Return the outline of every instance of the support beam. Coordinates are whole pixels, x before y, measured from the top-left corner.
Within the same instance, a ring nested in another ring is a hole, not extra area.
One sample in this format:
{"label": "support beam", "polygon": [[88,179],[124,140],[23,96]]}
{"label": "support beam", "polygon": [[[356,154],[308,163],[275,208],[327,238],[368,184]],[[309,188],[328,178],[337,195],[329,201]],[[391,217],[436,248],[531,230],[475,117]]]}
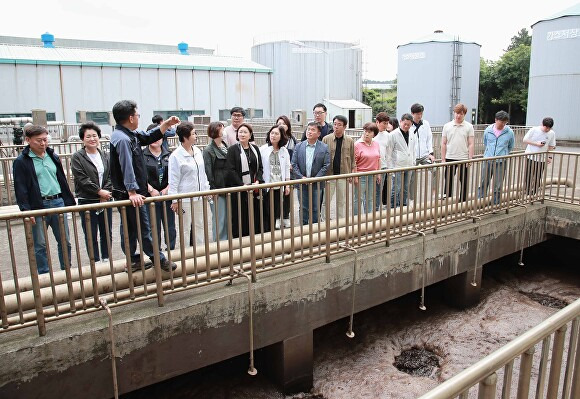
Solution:
{"label": "support beam", "polygon": [[311,390],[313,385],[313,331],[310,330],[304,334],[290,338],[272,345],[262,350],[262,364],[260,368],[265,372],[279,384],[285,394],[290,394],[298,392],[307,392]]}

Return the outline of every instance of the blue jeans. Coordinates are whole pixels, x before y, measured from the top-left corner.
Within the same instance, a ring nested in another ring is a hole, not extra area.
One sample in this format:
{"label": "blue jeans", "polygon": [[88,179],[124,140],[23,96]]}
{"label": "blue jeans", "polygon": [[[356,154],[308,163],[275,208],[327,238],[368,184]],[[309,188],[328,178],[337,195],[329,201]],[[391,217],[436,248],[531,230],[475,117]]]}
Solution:
{"label": "blue jeans", "polygon": [[[110,208],[104,210],[97,215],[97,211],[90,211],[90,224],[92,239],[93,255],[95,261],[99,261],[102,259],[109,258],[108,246],[107,241],[111,242],[112,224],[112,209]],[[80,215],[82,229],[85,236],[85,241],[87,252],[90,258],[88,237],[86,233],[86,229],[85,212],[81,212]],[[98,203],[100,202],[97,200],[88,200],[78,199],[78,205]],[[105,217],[107,218],[109,229],[109,238],[106,234]],[[99,253],[99,241],[100,243],[100,256]]]}
{"label": "blue jeans", "polygon": [[309,185],[305,184],[301,185],[302,197],[300,202],[302,217],[302,224],[305,225],[309,223],[309,211],[312,207],[312,223],[317,223],[319,218],[319,210],[322,196],[324,192],[324,182],[321,182],[317,184],[311,184],[312,190],[312,204],[315,206],[311,206],[309,197],[308,190]]}
{"label": "blue jeans", "polygon": [[493,204],[500,204],[501,188],[505,173],[505,162],[499,161],[487,161],[482,164],[481,179],[481,183],[478,189],[478,198],[482,198],[487,194],[492,176],[494,178],[493,191]]}
{"label": "blue jeans", "polygon": [[368,213],[373,211],[373,201],[375,196],[373,194],[373,187],[376,187],[376,178],[374,174],[369,176],[363,176],[359,177],[359,184],[354,186],[353,211],[354,215],[358,215],[359,209],[359,195],[360,197],[360,207],[363,213]]}
{"label": "blue jeans", "polygon": [[[170,208],[171,204],[171,201],[165,201],[161,202],[156,202],[155,205],[156,223],[156,227],[158,238],[158,244],[161,248],[161,238],[162,240],[161,229],[163,225],[164,233],[163,238],[165,238],[165,230],[163,204],[166,208],[167,218],[167,231],[169,238],[169,244],[168,249],[172,250],[175,249],[176,239],[175,212]],[[148,216],[150,221],[151,217],[149,210],[149,205],[147,205]]]}
{"label": "blue jeans", "polygon": [[382,192],[385,185],[385,180],[387,176],[386,172],[385,174],[380,175],[381,177],[381,181],[380,183],[376,183],[375,206],[375,210],[379,210],[381,206],[382,202]]}
{"label": "blue jeans", "polygon": [[[127,224],[129,247],[129,254],[133,263],[140,261],[140,255],[136,251],[138,240],[138,228],[141,228],[142,246],[141,251],[143,252],[153,261],[154,257],[151,232],[148,214],[145,207],[149,205],[145,205],[137,208],[140,218],[140,225],[137,227],[136,213],[136,209],[131,206],[126,207]],[[121,247],[124,254],[125,252],[123,222],[121,217],[120,231]],[[166,260],[165,256],[160,250],[159,254],[161,263]],[[119,212],[121,212],[121,208],[119,208]]]}
{"label": "blue jeans", "polygon": [[[63,214],[64,218],[65,244],[61,239],[61,232],[59,224],[59,214],[55,214],[42,217],[36,217],[36,222],[32,227],[33,241],[38,274],[49,273],[48,261],[46,247],[46,239],[43,226],[42,219],[46,222],[47,228],[51,228],[57,242],[59,262],[61,270],[65,270],[65,264],[63,256],[63,243],[67,247],[69,266],[71,259],[71,246],[70,242],[67,215]],[[64,200],[60,198],[49,200],[43,200],[44,209],[64,207]]]}
{"label": "blue jeans", "polygon": [[[215,201],[210,203],[210,208],[212,213],[213,219],[213,226],[212,231],[213,237],[213,241],[217,241],[217,233],[219,229],[219,241],[223,241],[228,239],[227,220],[227,214],[226,197],[221,195],[217,197],[217,201]],[[216,213],[216,203],[217,202],[217,216]]]}
{"label": "blue jeans", "polygon": [[393,200],[391,203],[391,207],[397,207],[401,205],[401,191],[403,195],[402,200],[403,206],[406,206],[408,201],[409,189],[412,171],[406,171],[404,172],[398,172],[394,173],[394,180],[392,192],[392,196]]}

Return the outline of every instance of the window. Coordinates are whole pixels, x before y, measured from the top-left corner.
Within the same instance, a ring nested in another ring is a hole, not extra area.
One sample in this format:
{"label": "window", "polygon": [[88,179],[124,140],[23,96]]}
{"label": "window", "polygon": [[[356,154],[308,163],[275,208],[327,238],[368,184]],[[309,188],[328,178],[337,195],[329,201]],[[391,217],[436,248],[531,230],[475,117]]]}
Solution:
{"label": "window", "polygon": [[[95,122],[98,125],[109,125],[109,113],[105,111],[106,112],[97,112],[87,111],[86,114],[86,120]],[[80,114],[80,112],[76,112],[76,121],[77,123],[81,123]]]}
{"label": "window", "polygon": [[[32,117],[32,113],[7,113],[5,114],[0,114],[0,118],[13,118],[28,117]],[[56,117],[54,112],[46,113],[47,121],[52,122],[56,121]]]}
{"label": "window", "polygon": [[187,121],[189,116],[196,115],[205,115],[205,110],[169,110],[165,111],[158,110],[154,111],[153,115],[160,115],[165,119],[166,119],[171,116],[177,116],[180,120]]}

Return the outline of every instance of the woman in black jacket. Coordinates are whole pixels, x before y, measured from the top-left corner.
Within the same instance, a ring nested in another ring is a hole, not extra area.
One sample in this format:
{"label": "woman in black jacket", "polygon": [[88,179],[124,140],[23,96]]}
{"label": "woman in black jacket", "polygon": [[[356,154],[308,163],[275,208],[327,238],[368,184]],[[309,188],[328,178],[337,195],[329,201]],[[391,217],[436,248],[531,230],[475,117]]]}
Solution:
{"label": "woman in black jacket", "polygon": [[[149,195],[153,197],[167,195],[169,188],[168,180],[169,158],[171,154],[162,144],[163,139],[159,139],[146,147],[143,152],[147,174],[147,190]],[[171,208],[171,201],[155,202],[156,227],[158,238],[158,244],[161,248],[161,229],[162,225],[165,233],[164,238],[169,237],[169,244],[166,243],[167,250],[171,250],[175,249],[176,239],[175,214]],[[148,130],[154,129],[155,125],[149,125]],[[149,220],[151,221],[151,214],[149,213]],[[149,205],[146,210],[149,211]]]}
{"label": "woman in black jacket", "polygon": [[[73,154],[71,164],[72,172],[74,179],[75,193],[79,205],[111,201],[112,186],[110,176],[110,167],[108,154],[101,151],[100,146],[101,130],[95,123],[89,122],[81,125],[79,131],[79,136],[83,142],[83,148]],[[90,211],[90,222],[94,260],[107,262],[109,257],[109,250],[112,228],[112,208]],[[85,237],[85,241],[88,253],[89,245],[86,230],[84,211],[81,215],[81,224]],[[105,218],[107,218],[109,229],[109,236],[106,235]]]}
{"label": "woman in black jacket", "polygon": [[[210,140],[208,145],[203,149],[203,158],[206,175],[212,190],[226,188],[226,168],[228,148],[223,139],[224,124],[220,122],[211,122],[208,127],[207,134]],[[222,241],[228,239],[226,197],[225,195],[216,195],[210,202],[210,206],[213,218],[212,233],[213,231],[213,241]]]}
{"label": "woman in black jacket", "polygon": [[[263,166],[259,148],[249,142],[254,140],[252,127],[248,124],[244,123],[238,128],[237,135],[238,143],[228,148],[226,170],[226,182],[229,187],[257,185],[255,184],[264,183],[263,176]],[[243,192],[232,194],[232,233],[234,238],[249,235],[249,195],[254,195],[253,207],[254,215],[254,232],[259,233],[261,228],[260,219],[260,210],[259,206],[260,190],[252,190]],[[238,218],[238,198],[240,199],[241,213]]]}

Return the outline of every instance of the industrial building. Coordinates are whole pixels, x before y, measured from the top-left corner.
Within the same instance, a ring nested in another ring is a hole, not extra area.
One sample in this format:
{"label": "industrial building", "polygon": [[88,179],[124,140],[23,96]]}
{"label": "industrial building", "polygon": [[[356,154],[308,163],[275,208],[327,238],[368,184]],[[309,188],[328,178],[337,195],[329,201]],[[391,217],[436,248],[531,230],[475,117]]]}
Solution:
{"label": "industrial building", "polygon": [[580,141],[580,114],[577,109],[580,102],[580,3],[572,7],[537,22],[533,25],[527,110],[527,125],[540,125],[543,118],[548,116],[554,118],[554,129],[559,140],[567,140]]}
{"label": "industrial building", "polygon": [[412,42],[398,46],[397,99],[397,114],[399,118],[403,113],[410,112],[410,108],[413,103],[421,103],[425,108],[425,118],[433,125],[442,125],[452,120],[452,111],[455,104],[464,103],[468,109],[467,121],[477,121],[480,61],[480,45],[474,42],[465,41],[458,38],[445,34],[441,30]]}
{"label": "industrial building", "polygon": [[362,101],[362,52],[357,43],[330,41],[310,41],[281,40],[258,43],[252,47],[252,60],[273,69],[273,115],[290,115],[291,111],[301,109],[307,112],[308,117],[312,118],[312,107],[317,103],[323,103],[327,100],[353,100]]}
{"label": "industrial building", "polygon": [[141,128],[146,128],[154,114],[176,115],[183,119],[193,115],[208,115],[213,120],[229,118],[229,109],[235,105],[249,109],[254,117],[264,117],[272,115],[272,69],[243,58],[214,56],[212,50],[194,48],[190,50],[186,43],[180,43],[178,47],[152,45],[150,50],[143,44],[121,43],[82,41],[60,41],[49,34],[43,34],[42,40],[10,37],[0,37],[0,108],[0,117],[30,116],[33,109],[42,109],[47,111],[47,119],[75,123],[80,122],[81,114],[86,112],[86,118],[102,124],[110,124],[110,112],[114,103],[122,99],[134,99],[139,105]]}

